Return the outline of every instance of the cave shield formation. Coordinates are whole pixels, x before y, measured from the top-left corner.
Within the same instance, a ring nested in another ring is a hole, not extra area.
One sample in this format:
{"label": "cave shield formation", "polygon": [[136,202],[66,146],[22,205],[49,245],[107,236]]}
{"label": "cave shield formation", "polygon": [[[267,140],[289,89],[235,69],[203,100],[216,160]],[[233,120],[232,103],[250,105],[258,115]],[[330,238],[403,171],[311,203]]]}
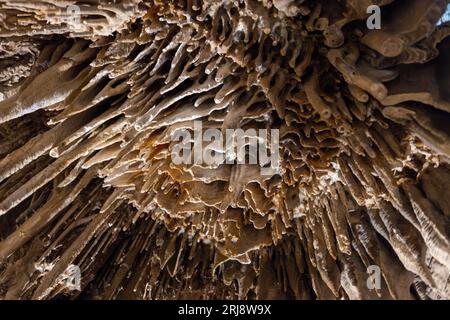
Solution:
{"label": "cave shield formation", "polygon": [[[0,0],[0,299],[450,299],[450,24],[443,19],[449,1],[443,0],[76,0]],[[171,156],[176,145],[171,135],[180,128],[193,133],[196,120],[206,129],[278,130],[279,150],[279,171],[262,175],[259,164],[222,163],[218,165],[175,163]],[[369,6],[380,7],[381,28],[368,28]]]}

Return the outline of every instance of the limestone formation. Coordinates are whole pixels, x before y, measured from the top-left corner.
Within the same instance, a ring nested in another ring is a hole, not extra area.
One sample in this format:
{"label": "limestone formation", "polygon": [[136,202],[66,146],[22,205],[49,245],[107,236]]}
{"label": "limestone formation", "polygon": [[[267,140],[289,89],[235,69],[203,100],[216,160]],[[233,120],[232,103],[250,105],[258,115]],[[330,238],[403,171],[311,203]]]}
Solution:
{"label": "limestone formation", "polygon": [[[214,299],[450,299],[450,22],[440,22],[450,0],[199,0],[0,0],[0,298],[7,299]],[[202,121],[204,128],[231,129],[279,129],[281,171],[270,176],[262,175],[258,164],[176,165],[170,157],[176,142],[170,138],[178,128],[194,130],[194,121]],[[368,6],[381,5],[382,29],[367,29]],[[381,269],[380,288],[367,285],[371,265]]]}

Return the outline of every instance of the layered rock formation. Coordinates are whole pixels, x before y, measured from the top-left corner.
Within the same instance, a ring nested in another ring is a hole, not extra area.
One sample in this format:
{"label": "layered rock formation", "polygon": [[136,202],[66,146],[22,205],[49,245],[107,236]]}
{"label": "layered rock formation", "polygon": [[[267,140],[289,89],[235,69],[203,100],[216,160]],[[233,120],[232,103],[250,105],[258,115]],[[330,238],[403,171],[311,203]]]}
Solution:
{"label": "layered rock formation", "polygon": [[[187,298],[272,299],[450,299],[450,73],[450,23],[437,24],[447,8],[447,0],[223,0],[85,0],[0,0],[0,297],[8,299],[80,298],[85,299],[164,299]],[[258,165],[174,165],[172,133],[180,128],[194,129],[194,120],[201,120],[205,128],[232,129],[279,129],[281,172],[269,176],[261,175]],[[382,5],[382,29],[369,31],[366,24],[368,5]],[[378,289],[368,285],[368,268],[375,266],[382,270]],[[76,269],[82,274],[77,284]]]}

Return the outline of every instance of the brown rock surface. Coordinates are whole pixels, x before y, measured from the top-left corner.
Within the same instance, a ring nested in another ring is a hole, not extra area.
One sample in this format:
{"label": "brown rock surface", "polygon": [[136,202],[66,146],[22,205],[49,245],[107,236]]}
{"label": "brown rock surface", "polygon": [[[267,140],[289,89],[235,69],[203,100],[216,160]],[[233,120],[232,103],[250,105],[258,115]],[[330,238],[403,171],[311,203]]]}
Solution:
{"label": "brown rock surface", "polygon": [[[57,297],[91,299],[212,299],[450,299],[450,23],[437,24],[450,1],[442,0],[220,0],[44,0],[0,0],[0,297],[8,299],[49,299]],[[278,174],[263,177],[257,165],[175,165],[170,157],[175,143],[170,137],[177,128],[194,129],[194,120],[202,120],[204,128],[231,129],[279,129],[281,170]],[[382,6],[382,30],[368,30],[366,7],[375,3]],[[381,271],[381,288],[372,291],[367,285],[369,266],[378,266]],[[72,284],[77,268],[81,273],[81,283]]]}

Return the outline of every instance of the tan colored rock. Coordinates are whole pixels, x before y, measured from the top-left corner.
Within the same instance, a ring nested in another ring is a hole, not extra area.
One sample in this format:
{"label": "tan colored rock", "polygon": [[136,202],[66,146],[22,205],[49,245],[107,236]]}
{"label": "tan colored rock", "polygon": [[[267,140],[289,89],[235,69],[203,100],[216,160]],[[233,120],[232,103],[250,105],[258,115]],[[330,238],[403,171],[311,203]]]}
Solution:
{"label": "tan colored rock", "polygon": [[[381,31],[365,29],[366,8],[375,1],[325,1],[257,0],[227,1],[203,0],[170,1],[148,0],[37,1],[0,0],[0,298],[17,299],[85,298],[98,299],[218,299],[450,299],[450,204],[449,88],[450,24],[436,25],[449,1],[414,0],[409,2],[392,0],[378,1],[386,14]],[[204,129],[279,129],[281,172],[265,176],[256,164],[176,165],[170,157],[176,143],[170,137],[179,128],[194,130],[194,121],[202,121]],[[381,288],[367,287],[368,270],[375,265],[381,269]],[[80,16],[65,16],[78,5]],[[74,284],[79,269],[80,284]]]}

